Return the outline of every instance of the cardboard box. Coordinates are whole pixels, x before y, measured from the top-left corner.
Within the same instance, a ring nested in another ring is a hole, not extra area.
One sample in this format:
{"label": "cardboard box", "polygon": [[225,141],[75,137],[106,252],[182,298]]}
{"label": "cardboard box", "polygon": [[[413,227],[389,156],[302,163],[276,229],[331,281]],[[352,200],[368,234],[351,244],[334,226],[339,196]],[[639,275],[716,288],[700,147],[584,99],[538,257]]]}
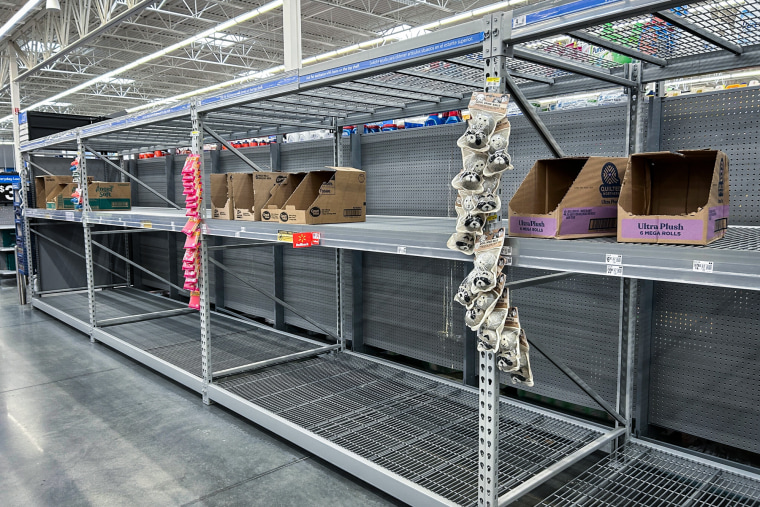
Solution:
{"label": "cardboard box", "polygon": [[224,220],[233,220],[234,217],[233,212],[234,211],[233,204],[232,195],[229,189],[229,181],[228,174],[210,174],[210,190],[211,198],[212,218]]}
{"label": "cardboard box", "polygon": [[571,157],[558,159],[537,160],[509,203],[509,236],[567,239],[616,235],[618,198],[627,165],[627,158],[603,157]]}
{"label": "cardboard box", "polygon": [[[283,208],[286,202],[306,176],[306,173],[281,173],[275,179],[275,183],[271,190],[269,199],[265,202],[261,212],[261,220],[269,222],[280,222],[280,209]],[[287,215],[282,216],[287,220]]]}
{"label": "cardboard box", "polygon": [[280,223],[311,224],[362,222],[366,220],[366,172],[357,169],[345,167],[328,167],[329,170],[322,170],[309,172],[284,204],[278,211]]}
{"label": "cardboard box", "polygon": [[728,224],[729,210],[729,172],[727,155],[721,151],[711,150],[688,150],[690,151],[646,153],[637,154],[630,157],[620,196],[618,208],[618,242],[629,242],[681,244],[708,244],[723,237]]}
{"label": "cardboard box", "polygon": [[254,220],[258,221],[262,220],[262,210],[271,196],[272,191],[275,185],[284,182],[284,174],[276,172],[255,172],[253,175],[253,196],[254,202],[253,206]]}
{"label": "cardboard box", "polygon": [[251,221],[255,221],[254,208],[254,198],[253,173],[228,173],[228,188],[231,196],[233,207],[233,220]]}
{"label": "cardboard box", "polygon": [[50,195],[51,201],[61,190],[61,186],[73,183],[73,178],[70,174],[66,176],[37,176],[35,179],[35,200],[37,208],[45,209],[47,206],[48,198]]}
{"label": "cardboard box", "polygon": [[[91,182],[88,186],[88,196],[90,207],[93,211],[119,211],[131,209],[131,184],[127,182]],[[75,206],[71,201],[71,195],[78,186],[74,183],[67,184],[59,184],[55,190],[48,193],[46,208],[54,210],[74,210]]]}

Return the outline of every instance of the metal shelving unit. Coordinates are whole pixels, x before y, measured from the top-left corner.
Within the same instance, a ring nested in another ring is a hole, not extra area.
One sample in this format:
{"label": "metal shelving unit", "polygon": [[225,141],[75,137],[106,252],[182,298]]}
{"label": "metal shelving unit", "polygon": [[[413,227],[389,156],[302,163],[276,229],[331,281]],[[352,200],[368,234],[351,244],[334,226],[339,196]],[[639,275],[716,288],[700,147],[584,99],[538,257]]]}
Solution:
{"label": "metal shelving unit", "polygon": [[[205,220],[203,225],[200,327],[192,314],[178,312],[180,305],[127,288],[95,290],[92,227],[106,225],[127,236],[135,230],[179,232],[185,223],[184,213],[168,208],[136,208],[128,212],[79,212],[26,209],[24,220],[57,221],[83,223],[88,291],[64,296],[37,294],[31,304],[202,394],[204,402],[217,402],[409,503],[423,505],[506,505],[598,449],[612,449],[614,453],[554,495],[560,503],[574,494],[601,501],[616,485],[622,461],[663,480],[647,480],[649,500],[663,499],[682,478],[666,466],[665,451],[631,437],[632,421],[647,409],[640,393],[647,388],[639,376],[637,414],[633,410],[635,324],[646,320],[652,280],[760,289],[760,227],[732,227],[724,240],[706,247],[618,244],[610,239],[565,241],[508,238],[506,249],[514,267],[609,276],[608,254],[622,255],[620,291],[617,403],[602,405],[617,422],[615,428],[590,424],[550,411],[500,397],[494,355],[470,356],[465,363],[466,377],[479,380],[478,388],[463,386],[347,350],[340,313],[335,330],[321,328],[333,341],[328,345],[210,311],[212,295],[210,275],[230,272],[211,256],[213,237],[270,243],[277,240],[277,229],[321,232],[322,246],[340,251],[372,252],[462,261],[468,258],[444,247],[453,225],[453,218],[369,216],[365,223],[313,227]],[[191,146],[199,154],[204,142],[284,133],[295,130],[350,125],[466,107],[471,90],[481,88],[484,74],[497,76],[551,152],[560,156],[563,151],[529,103],[530,98],[623,86],[628,94],[626,145],[628,153],[643,149],[643,83],[758,64],[760,36],[748,38],[701,12],[725,13],[732,7],[699,2],[688,5],[693,15],[671,16],[684,2],[653,0],[581,0],[532,5],[308,67],[221,94],[123,117],[21,144],[27,161],[34,150],[75,150],[82,154]],[[640,63],[622,64],[577,52],[563,52],[549,38],[567,33],[634,58]],[[705,505],[719,505],[718,478],[726,491],[739,491],[728,475],[705,474],[689,478],[696,485],[687,498]],[[634,32],[643,18],[658,12],[670,21],[665,36]],[[276,290],[266,296],[278,303],[274,324],[279,327],[286,304]],[[651,120],[662,103],[653,98],[647,135],[652,137],[660,126]],[[567,367],[561,368],[588,394],[604,400]],[[560,278],[552,276],[514,282],[514,289]],[[352,139],[351,164],[361,164],[361,144]],[[748,495],[757,495],[758,478],[745,473]],[[714,261],[713,273],[696,272],[693,262]],[[342,164],[338,128],[333,161]],[[354,314],[353,342],[362,341]],[[698,460],[683,455],[686,469]],[[145,269],[121,255],[132,269]],[[272,169],[281,149],[274,147]],[[644,357],[646,343],[640,343],[639,357]],[[181,288],[164,279],[179,294]]]}

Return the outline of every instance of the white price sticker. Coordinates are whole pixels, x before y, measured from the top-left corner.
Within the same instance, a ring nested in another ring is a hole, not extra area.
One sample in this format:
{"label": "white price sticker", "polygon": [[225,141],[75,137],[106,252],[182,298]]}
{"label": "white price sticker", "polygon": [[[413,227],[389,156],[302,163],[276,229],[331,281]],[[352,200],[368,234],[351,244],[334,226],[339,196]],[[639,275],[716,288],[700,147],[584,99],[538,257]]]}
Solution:
{"label": "white price sticker", "polygon": [[407,248],[404,246],[398,246],[397,249],[397,254],[401,254],[403,255],[407,253]]}
{"label": "white price sticker", "polygon": [[698,272],[709,273],[713,272],[714,263],[711,261],[703,261],[693,260],[693,271]]}
{"label": "white price sticker", "polygon": [[513,254],[513,250],[511,246],[504,246],[502,249],[502,255],[506,256],[510,256]]}
{"label": "white price sticker", "polygon": [[526,15],[524,15],[513,18],[513,28],[517,28],[523,26],[525,26],[527,20]]}
{"label": "white price sticker", "polygon": [[609,276],[623,276],[623,266],[613,265],[607,265],[607,273],[605,273]]}
{"label": "white price sticker", "polygon": [[505,266],[512,266],[512,257],[510,256],[506,256],[502,257],[505,259]]}
{"label": "white price sticker", "polygon": [[606,264],[618,265],[618,266],[622,265],[622,255],[620,254],[606,254]]}

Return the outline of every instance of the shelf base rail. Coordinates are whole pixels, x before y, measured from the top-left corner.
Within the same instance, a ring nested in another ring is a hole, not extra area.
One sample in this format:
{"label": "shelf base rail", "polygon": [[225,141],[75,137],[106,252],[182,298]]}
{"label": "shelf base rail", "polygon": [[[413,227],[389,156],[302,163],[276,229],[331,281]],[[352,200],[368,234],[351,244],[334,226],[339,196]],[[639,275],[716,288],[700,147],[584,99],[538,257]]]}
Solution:
{"label": "shelf base rail", "polygon": [[265,368],[274,365],[310,357],[337,350],[341,348],[341,344],[337,344],[316,348],[316,349],[304,351],[273,358],[219,371],[212,374],[212,379],[214,380],[235,375]]}
{"label": "shelf base rail", "polygon": [[106,327],[124,324],[177,316],[195,312],[196,310],[189,308],[175,308],[177,309],[172,309],[147,313],[107,319],[97,321],[96,327]]}

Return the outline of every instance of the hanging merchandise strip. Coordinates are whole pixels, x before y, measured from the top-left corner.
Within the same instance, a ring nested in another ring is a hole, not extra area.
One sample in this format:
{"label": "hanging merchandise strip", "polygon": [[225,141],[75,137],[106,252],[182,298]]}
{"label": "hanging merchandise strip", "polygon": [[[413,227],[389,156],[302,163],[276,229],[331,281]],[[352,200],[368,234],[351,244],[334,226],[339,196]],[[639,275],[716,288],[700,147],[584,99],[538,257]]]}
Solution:
{"label": "hanging merchandise strip", "polygon": [[447,242],[448,248],[474,256],[474,268],[460,285],[454,299],[466,308],[465,324],[478,333],[478,351],[497,353],[499,369],[510,374],[513,383],[533,386],[533,380],[529,360],[528,344],[520,324],[517,307],[510,307],[509,290],[505,288],[505,275],[501,272],[511,259],[502,255],[506,229],[500,226],[497,213],[502,209],[498,189],[502,172],[513,169],[507,149],[509,144],[510,125],[506,117],[508,95],[475,92],[468,104],[472,115],[465,132],[456,142],[462,151],[463,168],[452,181],[452,185],[458,192],[455,204],[457,214],[456,231]]}
{"label": "hanging merchandise strip", "polygon": [[190,290],[190,298],[189,307],[197,310],[200,309],[200,293],[198,287],[200,232],[200,226],[201,218],[199,212],[202,207],[202,186],[200,170],[200,155],[189,155],[186,160],[181,173],[186,205],[188,221],[182,231],[187,237],[184,245],[185,253],[183,258],[184,282],[184,289]]}
{"label": "hanging merchandise strip", "polygon": [[72,175],[72,181],[77,185],[71,195],[71,202],[74,206],[75,209],[81,211],[83,208],[83,204],[81,201],[81,179],[80,160],[81,154],[78,154],[76,158],[70,163],[70,168]]}

